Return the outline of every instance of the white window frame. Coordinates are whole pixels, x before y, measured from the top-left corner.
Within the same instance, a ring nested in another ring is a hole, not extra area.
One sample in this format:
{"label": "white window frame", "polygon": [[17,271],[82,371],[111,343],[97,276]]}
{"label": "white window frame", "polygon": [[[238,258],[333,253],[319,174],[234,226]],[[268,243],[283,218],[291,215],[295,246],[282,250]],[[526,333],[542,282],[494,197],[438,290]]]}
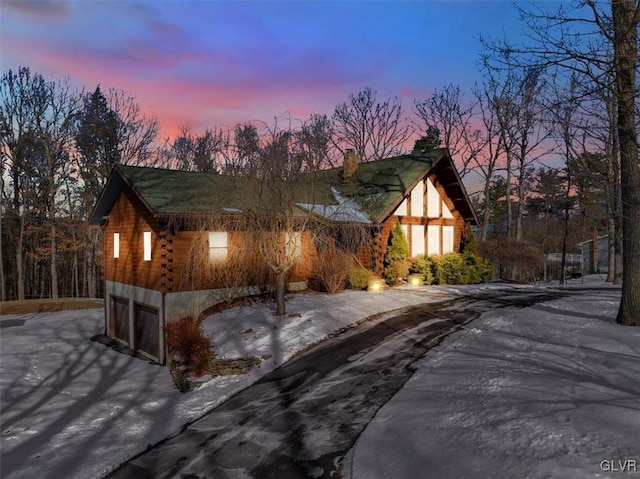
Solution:
{"label": "white window frame", "polygon": [[115,259],[119,259],[120,255],[120,234],[116,232],[116,233],[113,234],[113,258]]}
{"label": "white window frame", "polygon": [[152,257],[152,240],[151,231],[143,231],[143,261],[151,261]]}
{"label": "white window frame", "polygon": [[225,231],[208,231],[208,241],[209,263],[218,263],[226,261],[228,257],[228,233]]}

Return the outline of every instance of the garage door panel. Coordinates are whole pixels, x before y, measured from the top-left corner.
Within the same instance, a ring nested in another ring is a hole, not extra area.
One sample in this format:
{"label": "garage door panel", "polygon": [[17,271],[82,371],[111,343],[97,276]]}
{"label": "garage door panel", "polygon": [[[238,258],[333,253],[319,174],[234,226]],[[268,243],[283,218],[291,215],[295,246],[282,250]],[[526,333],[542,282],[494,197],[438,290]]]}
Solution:
{"label": "garage door panel", "polygon": [[139,304],[136,304],[134,309],[135,339],[135,349],[143,351],[157,358],[159,357],[159,313],[157,308]]}
{"label": "garage door panel", "polygon": [[129,344],[130,340],[129,319],[129,303],[127,299],[113,296],[111,298],[111,306],[112,304],[111,314],[113,329],[113,333],[115,337]]}

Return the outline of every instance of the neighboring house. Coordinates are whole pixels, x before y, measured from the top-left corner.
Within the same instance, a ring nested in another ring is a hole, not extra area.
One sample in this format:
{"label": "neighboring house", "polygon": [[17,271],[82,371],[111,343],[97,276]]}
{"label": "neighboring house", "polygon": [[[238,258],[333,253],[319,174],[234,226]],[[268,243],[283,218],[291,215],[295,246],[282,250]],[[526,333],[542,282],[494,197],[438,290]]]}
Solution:
{"label": "neighboring house", "polygon": [[[577,244],[581,251],[582,263],[583,270],[585,274],[604,273],[608,273],[609,256],[608,241],[608,235],[598,236],[594,236],[594,238]],[[594,239],[597,246],[594,248]]]}
{"label": "neighboring house", "polygon": [[[104,234],[105,278],[105,333],[160,363],[165,361],[163,325],[194,303],[204,308],[221,300],[215,293],[225,284],[209,284],[206,290],[184,281],[184,272],[196,243],[208,248],[208,259],[213,264],[224,264],[249,234],[246,227],[251,203],[265,187],[265,182],[252,178],[119,165],[113,171],[89,220],[90,224],[101,226]],[[400,222],[407,238],[411,256],[444,254],[458,251],[468,223],[477,224],[476,216],[448,151],[439,149],[360,164],[352,155],[346,155],[344,167],[303,174],[294,180],[276,183],[278,194],[270,192],[259,201],[275,204],[285,191],[293,225],[312,222],[323,226],[326,235],[335,234],[334,241],[341,244],[357,232],[362,237],[354,254],[363,266],[381,275],[389,236],[396,222]],[[311,273],[311,266],[321,247],[311,228],[304,228],[297,232],[289,232],[287,240],[300,259],[288,277],[290,288],[305,288]],[[260,287],[260,273],[247,282]],[[206,224],[197,218],[207,218]]]}

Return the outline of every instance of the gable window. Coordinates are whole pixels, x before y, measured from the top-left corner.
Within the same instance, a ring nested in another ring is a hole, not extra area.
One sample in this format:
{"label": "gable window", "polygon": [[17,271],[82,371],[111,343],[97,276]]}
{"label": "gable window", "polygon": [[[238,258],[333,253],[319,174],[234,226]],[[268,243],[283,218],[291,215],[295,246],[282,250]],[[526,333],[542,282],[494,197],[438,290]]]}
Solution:
{"label": "gable window", "polygon": [[152,239],[150,231],[147,231],[143,232],[143,260],[146,261],[151,261],[151,255],[152,243],[151,239]]}
{"label": "gable window", "polygon": [[411,207],[410,205],[411,212],[411,216],[418,217],[424,216],[424,184],[420,181],[414,188],[411,192]]}
{"label": "gable window", "polygon": [[228,252],[228,232],[208,232],[209,261],[211,263],[223,262],[227,260]]}
{"label": "gable window", "polygon": [[426,179],[427,187],[427,218],[436,218],[440,217],[440,196],[437,190],[433,184],[430,179]]}
{"label": "gable window", "polygon": [[453,215],[451,211],[446,204],[444,200],[442,200],[442,214],[443,218],[453,219]]}
{"label": "gable window", "polygon": [[119,259],[120,253],[120,237],[119,233],[114,233],[113,236],[113,258],[115,259]]}

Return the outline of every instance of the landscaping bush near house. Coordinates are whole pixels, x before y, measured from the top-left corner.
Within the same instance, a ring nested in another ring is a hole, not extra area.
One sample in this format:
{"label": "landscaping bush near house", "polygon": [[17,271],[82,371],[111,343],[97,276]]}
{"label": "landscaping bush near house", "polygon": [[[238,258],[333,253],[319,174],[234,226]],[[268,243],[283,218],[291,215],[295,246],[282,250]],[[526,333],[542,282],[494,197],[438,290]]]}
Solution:
{"label": "landscaping bush near house", "polygon": [[408,245],[403,231],[399,222],[398,222],[391,233],[386,255],[385,260],[384,277],[388,284],[392,285],[396,284],[398,280],[406,277],[409,271],[407,263],[408,255]]}
{"label": "landscaping bush near house", "polygon": [[397,260],[387,265],[384,270],[384,275],[385,279],[389,285],[395,285],[400,279],[405,278],[408,274],[408,267],[406,261]]}
{"label": "landscaping bush near house", "polygon": [[531,243],[502,238],[501,238],[478,243],[478,250],[480,254],[491,262],[497,273],[498,277],[503,278],[520,281],[532,281],[536,280],[544,265],[544,254],[540,247]]}
{"label": "landscaping bush near house", "polygon": [[361,267],[357,267],[349,271],[348,276],[348,284],[351,289],[361,290],[367,288],[370,282],[373,277],[373,273],[365,268]]}
{"label": "landscaping bush near house", "polygon": [[442,256],[419,256],[414,259],[410,269],[411,273],[418,273],[422,275],[425,284],[449,284],[454,285],[471,284],[475,284],[489,281],[492,277],[493,273],[492,263],[476,255],[468,253],[466,254],[450,253]]}
{"label": "landscaping bush near house", "polygon": [[330,248],[318,254],[313,269],[313,273],[321,282],[325,290],[329,293],[335,293],[343,290],[345,287],[350,267],[350,255],[336,248]]}
{"label": "landscaping bush near house", "polygon": [[202,331],[200,323],[192,316],[184,316],[169,323],[165,327],[167,346],[169,354],[170,368],[177,386],[181,390],[185,390],[188,376],[200,376],[208,373],[210,361],[214,355],[209,338],[205,337]]}
{"label": "landscaping bush near house", "polygon": [[429,257],[425,255],[420,255],[414,259],[409,271],[413,273],[421,274],[424,284],[429,285],[433,283],[432,263]]}

